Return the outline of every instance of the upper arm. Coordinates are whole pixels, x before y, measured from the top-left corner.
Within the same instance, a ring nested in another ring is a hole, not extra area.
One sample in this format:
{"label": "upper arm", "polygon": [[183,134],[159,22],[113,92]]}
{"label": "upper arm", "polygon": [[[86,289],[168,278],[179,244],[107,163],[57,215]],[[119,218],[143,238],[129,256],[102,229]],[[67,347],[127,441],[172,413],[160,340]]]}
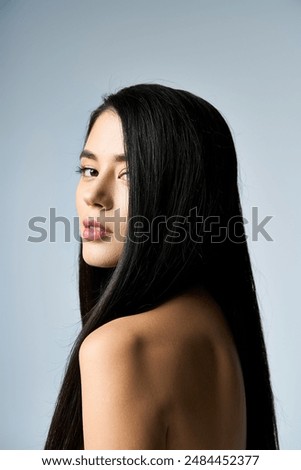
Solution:
{"label": "upper arm", "polygon": [[81,347],[79,356],[81,377],[84,447],[86,449],[163,449],[165,442],[165,431],[156,401],[153,394],[152,385],[148,375],[144,352],[142,343],[126,333],[126,329],[121,330],[115,327],[116,323],[110,322],[92,333],[84,341]]}

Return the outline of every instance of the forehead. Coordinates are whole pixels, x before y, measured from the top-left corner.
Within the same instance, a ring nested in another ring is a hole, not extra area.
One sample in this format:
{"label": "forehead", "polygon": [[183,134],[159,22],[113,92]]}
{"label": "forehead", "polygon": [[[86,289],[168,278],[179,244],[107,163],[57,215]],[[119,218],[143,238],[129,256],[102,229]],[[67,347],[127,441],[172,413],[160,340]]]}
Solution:
{"label": "forehead", "polygon": [[93,126],[86,142],[85,147],[97,155],[103,156],[117,154],[124,154],[124,144],[122,126],[120,118],[113,110],[106,110],[98,117]]}

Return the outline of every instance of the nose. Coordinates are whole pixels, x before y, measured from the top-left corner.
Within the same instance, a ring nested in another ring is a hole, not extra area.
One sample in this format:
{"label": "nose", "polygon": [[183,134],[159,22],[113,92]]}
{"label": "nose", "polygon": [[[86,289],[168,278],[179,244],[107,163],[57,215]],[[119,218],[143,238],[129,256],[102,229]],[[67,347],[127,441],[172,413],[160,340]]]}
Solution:
{"label": "nose", "polygon": [[86,186],[83,196],[85,203],[89,206],[96,206],[100,209],[108,210],[112,208],[113,200],[112,202],[112,197],[111,193],[106,185],[95,177],[95,180],[90,182],[90,184]]}

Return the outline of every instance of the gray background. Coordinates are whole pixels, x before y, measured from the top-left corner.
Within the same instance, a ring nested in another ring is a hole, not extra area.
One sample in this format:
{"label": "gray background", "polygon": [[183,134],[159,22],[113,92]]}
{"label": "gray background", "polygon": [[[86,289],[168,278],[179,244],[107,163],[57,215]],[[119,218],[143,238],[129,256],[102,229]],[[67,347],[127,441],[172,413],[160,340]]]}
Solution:
{"label": "gray background", "polygon": [[[1,210],[1,352],[0,449],[42,449],[68,352],[79,328],[79,311],[77,295],[77,260],[78,242],[71,236],[71,242],[65,242],[63,223],[56,223],[55,243],[48,238],[42,243],[28,242],[28,236],[38,236],[29,230],[28,221],[35,216],[45,217],[44,228],[49,229],[49,208],[55,208],[56,216],[66,216],[71,222],[76,215],[74,194],[78,176],[74,173],[90,113],[100,102],[103,94],[138,82],[155,82],[192,91],[211,102],[223,113],[233,132],[240,164],[241,192],[245,217],[251,221],[251,207],[259,207],[259,221],[269,214],[274,217],[265,227],[274,241],[268,242],[260,234],[257,242],[249,239],[271,368],[282,449],[301,449],[300,374],[300,319],[299,310],[300,249],[297,241],[300,230],[299,208],[300,152],[300,39],[301,2],[297,0],[192,0],[188,1],[102,0],[0,0],[0,54]],[[251,235],[251,222],[246,227]]]}

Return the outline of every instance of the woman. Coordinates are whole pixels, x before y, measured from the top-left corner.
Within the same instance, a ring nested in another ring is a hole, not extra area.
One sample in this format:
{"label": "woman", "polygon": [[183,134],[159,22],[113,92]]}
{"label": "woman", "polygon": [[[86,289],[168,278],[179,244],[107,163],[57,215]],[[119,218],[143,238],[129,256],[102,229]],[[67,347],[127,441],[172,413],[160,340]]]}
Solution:
{"label": "woman", "polygon": [[141,85],[126,88],[107,97],[101,106],[92,113],[81,158],[80,179],[77,191],[77,204],[82,236],[79,258],[79,291],[83,327],[73,349],[45,445],[45,449],[277,449],[278,445],[276,422],[265,346],[244,229],[237,183],[237,165],[235,149],[229,129],[219,112],[206,101],[190,93],[159,85]]}

